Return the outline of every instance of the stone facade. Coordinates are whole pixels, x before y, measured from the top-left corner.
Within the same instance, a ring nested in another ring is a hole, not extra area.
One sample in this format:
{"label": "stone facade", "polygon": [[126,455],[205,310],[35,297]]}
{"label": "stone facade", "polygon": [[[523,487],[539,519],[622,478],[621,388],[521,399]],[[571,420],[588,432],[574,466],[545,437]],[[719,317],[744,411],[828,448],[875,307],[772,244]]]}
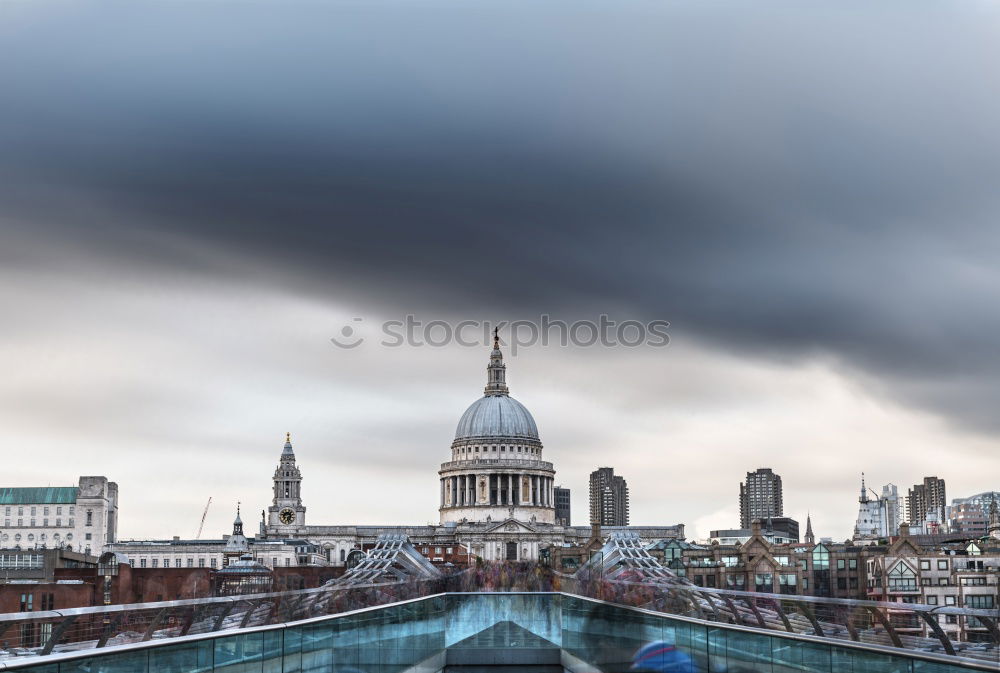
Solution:
{"label": "stone facade", "polygon": [[98,555],[106,544],[116,540],[118,517],[118,485],[102,476],[82,476],[76,487],[37,487],[0,489],[0,547],[10,549],[65,548],[84,553]]}

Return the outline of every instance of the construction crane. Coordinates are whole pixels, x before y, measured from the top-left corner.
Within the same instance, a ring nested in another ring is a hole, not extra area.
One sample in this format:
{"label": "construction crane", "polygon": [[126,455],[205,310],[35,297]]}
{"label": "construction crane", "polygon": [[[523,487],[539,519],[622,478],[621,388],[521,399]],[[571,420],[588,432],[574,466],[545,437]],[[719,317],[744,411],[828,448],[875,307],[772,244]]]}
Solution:
{"label": "construction crane", "polygon": [[208,501],[202,515],[199,527],[195,539],[199,539],[203,529],[209,507],[212,501],[212,497],[209,497]]}

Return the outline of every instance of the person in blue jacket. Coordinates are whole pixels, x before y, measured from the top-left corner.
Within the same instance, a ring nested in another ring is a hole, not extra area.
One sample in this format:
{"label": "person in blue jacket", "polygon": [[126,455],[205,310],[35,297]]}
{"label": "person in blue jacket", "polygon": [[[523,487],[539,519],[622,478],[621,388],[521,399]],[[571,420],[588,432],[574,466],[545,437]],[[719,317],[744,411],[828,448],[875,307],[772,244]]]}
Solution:
{"label": "person in blue jacket", "polygon": [[655,641],[640,648],[633,656],[631,671],[654,673],[695,673],[694,663],[691,657],[672,644],[664,641]]}

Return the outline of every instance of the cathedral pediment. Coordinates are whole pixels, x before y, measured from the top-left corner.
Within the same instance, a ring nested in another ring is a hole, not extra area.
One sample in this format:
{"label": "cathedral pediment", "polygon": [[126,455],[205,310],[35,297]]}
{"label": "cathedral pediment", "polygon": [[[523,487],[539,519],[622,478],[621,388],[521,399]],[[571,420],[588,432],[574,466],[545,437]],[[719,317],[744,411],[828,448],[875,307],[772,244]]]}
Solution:
{"label": "cathedral pediment", "polygon": [[499,522],[486,529],[484,533],[537,533],[537,529],[533,528],[529,524],[512,519],[508,519],[502,522]]}

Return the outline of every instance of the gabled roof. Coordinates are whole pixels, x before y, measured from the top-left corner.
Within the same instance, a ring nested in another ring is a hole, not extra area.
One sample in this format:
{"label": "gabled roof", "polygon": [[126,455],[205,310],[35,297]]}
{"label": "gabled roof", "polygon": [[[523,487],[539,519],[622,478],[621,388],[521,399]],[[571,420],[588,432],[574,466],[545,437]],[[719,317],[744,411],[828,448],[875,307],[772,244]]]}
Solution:
{"label": "gabled roof", "polygon": [[79,488],[75,487],[37,487],[15,488],[0,488],[0,505],[62,504],[76,504]]}

